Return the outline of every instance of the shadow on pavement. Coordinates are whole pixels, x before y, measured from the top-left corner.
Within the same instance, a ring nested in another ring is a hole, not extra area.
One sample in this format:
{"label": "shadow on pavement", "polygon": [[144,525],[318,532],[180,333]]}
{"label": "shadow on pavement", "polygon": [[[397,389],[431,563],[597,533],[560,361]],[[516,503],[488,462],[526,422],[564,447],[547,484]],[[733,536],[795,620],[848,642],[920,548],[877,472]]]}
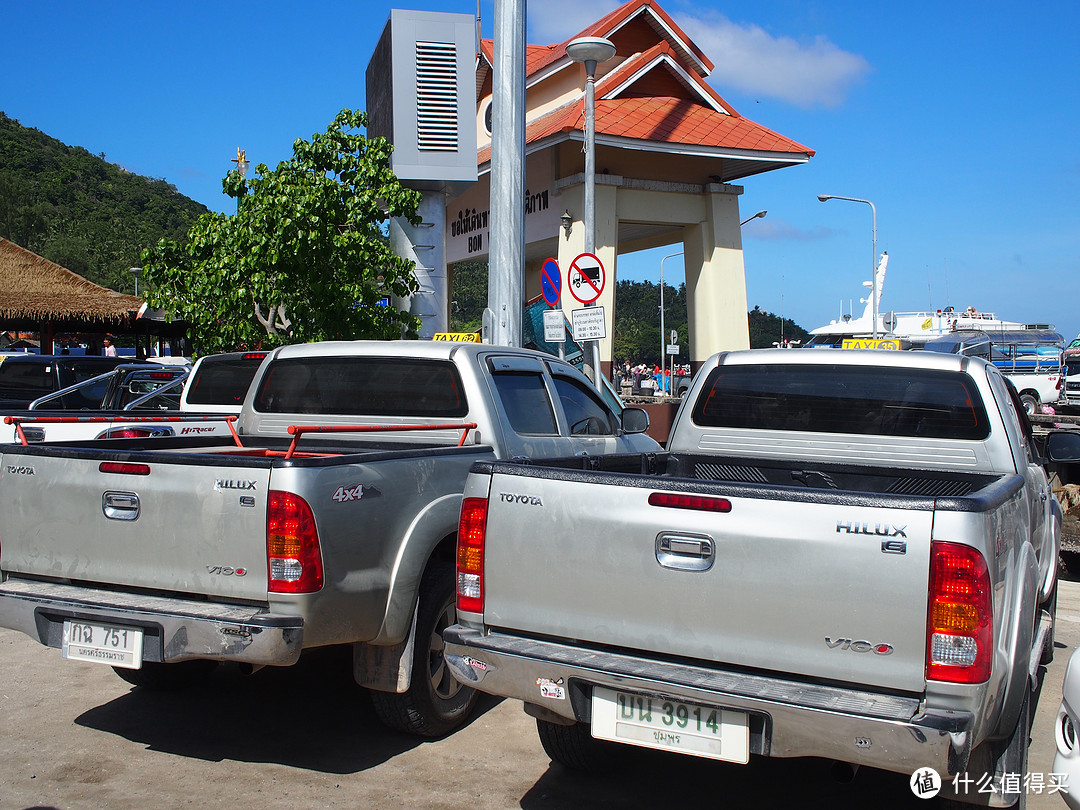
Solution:
{"label": "shadow on pavement", "polygon": [[587,775],[553,764],[520,801],[522,810],[567,810],[581,808],[625,807],[630,795],[635,807],[725,807],[786,810],[796,807],[805,810],[848,808],[870,808],[886,810],[893,808],[926,808],[934,806],[913,796],[908,784],[908,776],[866,768],[859,769],[850,781],[841,782],[833,774],[833,763],[820,759],[769,759],[756,756],[745,766],[658,752],[634,750],[628,747],[623,762],[606,774]]}
{"label": "shadow on pavement", "polygon": [[[116,735],[147,746],[151,750],[210,761],[273,763],[325,773],[348,774],[365,771],[424,743],[424,739],[386,729],[374,714],[367,692],[354,683],[351,672],[351,648],[343,647],[306,651],[296,666],[281,668],[267,667],[247,677],[232,665],[221,665],[204,685],[184,691],[158,692],[137,688],[108,703],[85,712],[74,721],[79,725]],[[470,724],[499,702],[482,695]]]}

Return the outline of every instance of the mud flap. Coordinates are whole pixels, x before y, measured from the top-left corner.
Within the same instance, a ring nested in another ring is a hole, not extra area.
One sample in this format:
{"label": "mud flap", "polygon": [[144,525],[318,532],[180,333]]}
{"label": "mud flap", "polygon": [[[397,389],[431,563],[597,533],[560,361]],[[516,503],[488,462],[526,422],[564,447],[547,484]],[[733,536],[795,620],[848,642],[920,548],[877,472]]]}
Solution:
{"label": "mud flap", "polygon": [[397,644],[389,646],[381,646],[359,643],[353,644],[353,671],[354,679],[358,685],[378,691],[397,693],[405,693],[410,689],[418,605],[414,610],[408,634],[405,639]]}

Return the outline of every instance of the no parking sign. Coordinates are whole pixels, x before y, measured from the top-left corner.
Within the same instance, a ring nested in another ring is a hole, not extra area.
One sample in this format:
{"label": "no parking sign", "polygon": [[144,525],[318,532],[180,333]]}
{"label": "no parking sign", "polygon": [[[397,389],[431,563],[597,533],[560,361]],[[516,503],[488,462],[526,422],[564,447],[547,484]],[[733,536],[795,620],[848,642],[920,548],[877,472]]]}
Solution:
{"label": "no parking sign", "polygon": [[558,304],[561,293],[561,275],[559,265],[555,259],[550,258],[545,261],[541,270],[541,283],[543,296],[548,305],[554,307]]}

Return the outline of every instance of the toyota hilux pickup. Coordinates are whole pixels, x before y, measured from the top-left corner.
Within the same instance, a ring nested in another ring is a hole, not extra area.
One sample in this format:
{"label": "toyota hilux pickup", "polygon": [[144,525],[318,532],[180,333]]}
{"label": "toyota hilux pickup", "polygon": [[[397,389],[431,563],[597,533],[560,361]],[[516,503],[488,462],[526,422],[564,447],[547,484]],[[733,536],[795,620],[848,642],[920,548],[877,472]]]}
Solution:
{"label": "toyota hilux pickup", "polygon": [[1020,801],[1038,668],[1052,653],[1060,513],[1020,399],[998,369],[980,359],[915,352],[753,350],[718,354],[702,365],[675,419],[666,452],[551,461],[484,460],[473,465],[462,502],[457,555],[458,622],[443,633],[451,671],[464,685],[523,702],[551,759],[571,767],[597,767],[622,743],[747,764],[751,756],[827,758],[847,768],[863,765],[908,774],[933,767],[958,802],[984,800],[957,775],[982,778],[996,789],[990,803],[1005,807]]}
{"label": "toyota hilux pickup", "polygon": [[477,696],[451,678],[444,664],[440,631],[454,620],[454,554],[462,489],[473,461],[656,451],[645,413],[606,399],[571,365],[531,350],[442,342],[356,341],[276,348],[265,358],[249,387],[232,437],[188,437],[0,446],[0,626],[21,631],[70,659],[110,663],[125,680],[148,688],[184,685],[220,662],[236,662],[246,669],[292,665],[305,648],[352,644],[355,679],[371,691],[379,716],[393,727],[429,736],[445,733],[466,719]]}

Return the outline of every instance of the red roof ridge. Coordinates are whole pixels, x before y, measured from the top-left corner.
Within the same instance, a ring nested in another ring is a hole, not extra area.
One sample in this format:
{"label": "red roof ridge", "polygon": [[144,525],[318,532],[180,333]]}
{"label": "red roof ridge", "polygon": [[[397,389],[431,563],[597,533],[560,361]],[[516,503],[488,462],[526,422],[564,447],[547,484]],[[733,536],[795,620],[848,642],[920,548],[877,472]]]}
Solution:
{"label": "red roof ridge", "polygon": [[[654,0],[630,0],[581,31],[563,42],[544,46],[526,45],[526,78],[530,77],[563,59],[569,59],[566,55],[566,44],[580,37],[591,36],[608,37],[639,14],[649,12],[665,28],[669,30],[674,38],[684,43],[688,51],[701,65],[706,76],[713,70],[714,65],[704,53]],[[493,39],[482,39],[480,45],[481,53],[490,65],[494,62]],[[672,47],[671,52],[678,59],[677,53]],[[665,39],[661,44],[667,44]]]}
{"label": "red roof ridge", "polygon": [[[636,72],[643,71],[642,76],[658,66],[666,65],[667,69],[674,71],[683,66],[674,50],[666,41],[661,41],[646,51],[632,55],[610,72],[597,81],[596,92],[598,98],[618,98],[618,95],[611,95],[628,77],[623,76],[627,71]],[[740,117],[739,113],[727,102],[698,74],[692,71],[684,71],[683,74],[700,94],[707,97],[710,103],[727,114]]]}

